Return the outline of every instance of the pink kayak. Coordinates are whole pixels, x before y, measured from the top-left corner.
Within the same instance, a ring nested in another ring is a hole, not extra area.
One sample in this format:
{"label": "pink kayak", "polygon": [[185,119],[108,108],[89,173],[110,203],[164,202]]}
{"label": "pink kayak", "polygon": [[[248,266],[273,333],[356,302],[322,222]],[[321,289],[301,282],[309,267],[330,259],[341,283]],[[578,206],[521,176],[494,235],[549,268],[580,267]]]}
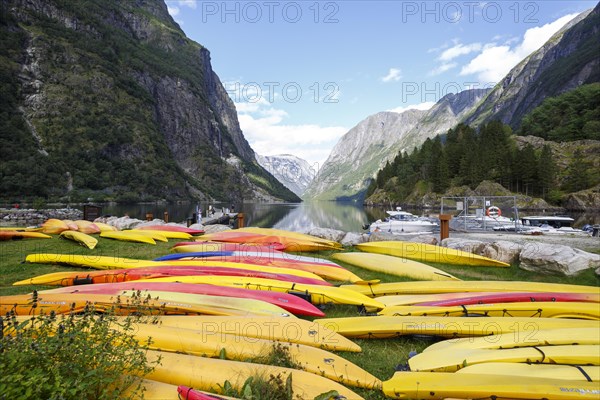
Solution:
{"label": "pink kayak", "polygon": [[176,232],[187,233],[191,235],[199,235],[204,233],[204,230],[193,229],[185,227],[173,225],[145,225],[147,226],[138,227],[133,230],[146,230],[163,231]]}
{"label": "pink kayak", "polygon": [[169,265],[109,270],[97,270],[85,272],[78,271],[53,273],[36,277],[33,283],[38,284],[68,286],[74,285],[124,282],[145,279],[151,279],[175,276],[207,275],[228,276],[237,276],[272,279],[290,282],[326,286],[332,286],[329,282],[308,277],[302,277],[293,275],[259,271],[248,269],[206,265],[199,266],[191,265],[180,265]]}
{"label": "pink kayak", "polygon": [[600,302],[600,294],[584,293],[578,293],[530,292],[514,292],[502,293],[503,292],[480,295],[469,295],[459,298],[441,300],[425,302],[417,304],[419,306],[454,306],[480,304],[511,303],[512,302]]}
{"label": "pink kayak", "polygon": [[[285,248],[282,244],[276,243],[269,245],[234,243],[210,241],[190,241],[186,242],[182,242],[176,243],[173,247],[173,249],[186,246],[198,246],[194,251],[228,251],[243,252],[247,251],[252,252],[259,252],[267,254],[275,252],[282,252]],[[179,249],[175,252],[184,252]]]}
{"label": "pink kayak", "polygon": [[225,398],[214,394],[206,393],[198,391],[186,386],[180,385],[178,389],[179,398],[183,400],[224,400]]}
{"label": "pink kayak", "polygon": [[127,290],[146,290],[176,292],[251,299],[260,300],[276,305],[295,315],[323,317],[324,313],[309,302],[297,296],[285,293],[269,291],[261,291],[205,284],[196,284],[172,282],[141,282],[132,281],[128,282],[97,284],[91,284],[58,288],[39,292],[40,293],[90,293],[115,295]]}

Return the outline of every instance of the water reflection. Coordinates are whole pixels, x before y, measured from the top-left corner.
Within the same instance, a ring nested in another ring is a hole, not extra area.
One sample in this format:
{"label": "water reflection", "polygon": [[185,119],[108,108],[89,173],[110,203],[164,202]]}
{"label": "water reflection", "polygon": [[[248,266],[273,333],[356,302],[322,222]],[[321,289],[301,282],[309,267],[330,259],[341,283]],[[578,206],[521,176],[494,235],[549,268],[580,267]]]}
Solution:
{"label": "water reflection", "polygon": [[[240,211],[244,213],[244,221],[246,226],[270,227],[298,231],[306,231],[316,227],[332,228],[346,231],[361,232],[364,225],[386,217],[385,208],[365,207],[354,202],[322,202],[317,201],[298,204],[266,203],[244,203]],[[196,204],[192,203],[182,204],[160,204],[104,205],[102,214],[119,216],[128,215],[133,218],[145,219],[147,213],[152,213],[155,218],[164,218],[164,213],[168,212],[170,222],[185,222],[196,211]],[[580,227],[587,223],[600,223],[600,214],[596,213],[579,214],[571,213],[569,214],[576,219],[575,226]],[[416,215],[436,215],[440,211],[435,209],[427,211],[406,209]],[[231,205],[218,203],[212,205],[218,208],[231,207]],[[208,207],[208,202],[199,205],[204,212]]]}
{"label": "water reflection", "polygon": [[[244,213],[244,221],[246,226],[270,227],[298,231],[305,231],[317,227],[321,227],[358,232],[362,231],[362,226],[384,216],[385,211],[373,208],[365,209],[362,205],[352,202],[307,202],[299,204],[275,203],[244,203],[241,210],[236,210]],[[153,217],[163,219],[164,213],[168,212],[170,221],[177,222],[183,222],[192,216],[196,208],[196,204],[187,203],[183,204],[160,204],[104,205],[102,214],[120,216],[127,215],[133,218],[145,219],[147,213],[151,213]],[[230,205],[217,203],[212,205],[218,208],[225,207],[230,207]],[[205,211],[209,204],[200,204],[201,209]]]}

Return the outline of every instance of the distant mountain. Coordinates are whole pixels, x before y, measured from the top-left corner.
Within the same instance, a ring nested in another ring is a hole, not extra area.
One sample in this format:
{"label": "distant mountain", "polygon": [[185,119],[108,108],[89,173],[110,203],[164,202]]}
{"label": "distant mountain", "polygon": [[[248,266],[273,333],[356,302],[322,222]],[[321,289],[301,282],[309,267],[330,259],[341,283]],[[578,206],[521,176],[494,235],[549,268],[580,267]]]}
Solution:
{"label": "distant mountain", "polygon": [[429,110],[408,110],[402,113],[382,112],[368,117],[353,128],[340,139],[313,181],[305,192],[304,199],[311,198],[324,200],[361,199],[375,173],[401,151],[411,152],[415,147],[420,145],[427,139],[443,133],[454,126],[489,92],[485,89],[474,89],[455,94],[448,94],[441,99]]}
{"label": "distant mountain", "polygon": [[465,117],[463,122],[472,126],[477,126],[486,121],[499,120],[515,129],[519,128],[522,118],[543,102],[544,98],[557,96],[581,85],[600,81],[600,3],[592,10],[581,14],[566,25],[541,47],[512,69],[501,82],[497,84],[481,104]]}
{"label": "distant mountain", "polygon": [[304,197],[328,200],[345,199],[362,199],[367,186],[378,170],[401,151],[411,151],[415,146],[419,146],[427,139],[446,132],[461,122],[475,126],[493,120],[500,120],[517,130],[523,117],[540,105],[545,98],[556,96],[588,83],[600,81],[600,3],[594,10],[581,14],[555,34],[550,40],[511,70],[503,80],[490,90],[473,90],[445,96],[428,112],[411,110],[408,114],[379,113],[368,117],[342,137],[305,193]]}
{"label": "distant mountain", "polygon": [[257,154],[256,159],[260,165],[286,187],[300,197],[301,197],[308,186],[316,174],[316,170],[305,160],[289,154],[270,156],[262,156]]}
{"label": "distant mountain", "polygon": [[129,1],[107,0],[72,1],[56,0],[3,0],[0,4],[0,179],[0,196],[4,198],[40,197],[73,201],[100,200],[134,201],[155,199],[184,200],[191,198],[237,202],[247,199],[299,201],[298,197],[282,185],[259,165],[239,126],[236,109],[212,67],[209,50],[187,37],[170,15],[164,0],[141,0]]}

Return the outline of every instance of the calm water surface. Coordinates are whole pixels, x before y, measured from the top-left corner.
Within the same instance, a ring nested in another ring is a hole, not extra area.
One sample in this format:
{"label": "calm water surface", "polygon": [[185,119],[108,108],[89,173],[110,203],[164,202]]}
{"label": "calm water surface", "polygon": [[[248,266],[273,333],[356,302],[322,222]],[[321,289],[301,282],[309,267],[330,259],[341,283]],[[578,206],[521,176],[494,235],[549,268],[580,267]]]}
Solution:
{"label": "calm water surface", "polygon": [[[386,216],[386,208],[365,207],[353,202],[338,202],[316,201],[297,204],[283,203],[244,203],[241,209],[236,209],[237,212],[244,212],[245,226],[271,227],[299,231],[306,230],[316,227],[332,228],[346,231],[361,232],[364,225]],[[168,212],[170,222],[186,222],[196,211],[196,203],[172,204],[129,204],[101,205],[103,215],[123,216],[127,215],[133,218],[144,219],[148,213],[152,213],[154,218],[164,219],[164,213]],[[571,212],[567,214],[576,219],[574,227],[581,227],[586,224],[600,224],[600,213],[575,213]],[[424,215],[437,217],[440,209],[425,210],[405,209],[418,216]],[[544,215],[540,212],[520,212],[519,216],[532,215]],[[215,208],[231,207],[231,204],[213,203]],[[200,206],[204,216],[209,204],[201,202]],[[451,215],[456,213],[455,209],[450,211]],[[73,207],[83,209],[82,205]]]}
{"label": "calm water surface", "polygon": [[[237,208],[235,211],[244,213],[245,226],[271,227],[289,230],[306,230],[315,227],[323,227],[356,232],[362,231],[362,226],[385,216],[385,209],[371,208],[366,208],[359,204],[352,202],[307,202],[299,204],[279,203],[244,203],[241,210]],[[145,219],[146,213],[152,213],[154,217],[163,219],[164,213],[168,212],[170,222],[183,222],[192,216],[196,209],[196,204],[158,204],[104,205],[102,211],[103,215],[129,216],[133,218]],[[203,212],[208,208],[208,204],[199,204]],[[225,204],[213,204],[218,208],[232,206]]]}

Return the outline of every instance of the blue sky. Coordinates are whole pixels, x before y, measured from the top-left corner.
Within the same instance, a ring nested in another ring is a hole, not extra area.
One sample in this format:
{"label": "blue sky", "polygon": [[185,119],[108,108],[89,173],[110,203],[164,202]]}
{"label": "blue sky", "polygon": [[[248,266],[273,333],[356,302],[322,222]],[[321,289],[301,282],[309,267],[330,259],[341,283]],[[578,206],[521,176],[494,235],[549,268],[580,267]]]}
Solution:
{"label": "blue sky", "polygon": [[514,66],[542,44],[567,22],[579,13],[596,5],[595,1],[339,1],[212,1],[166,0],[169,11],[187,35],[210,50],[213,66],[236,104],[242,130],[255,151],[264,155],[288,153],[302,157],[318,168],[341,136],[363,119],[376,112],[390,110],[401,111],[407,108],[427,108],[444,95],[473,87],[491,87]]}

